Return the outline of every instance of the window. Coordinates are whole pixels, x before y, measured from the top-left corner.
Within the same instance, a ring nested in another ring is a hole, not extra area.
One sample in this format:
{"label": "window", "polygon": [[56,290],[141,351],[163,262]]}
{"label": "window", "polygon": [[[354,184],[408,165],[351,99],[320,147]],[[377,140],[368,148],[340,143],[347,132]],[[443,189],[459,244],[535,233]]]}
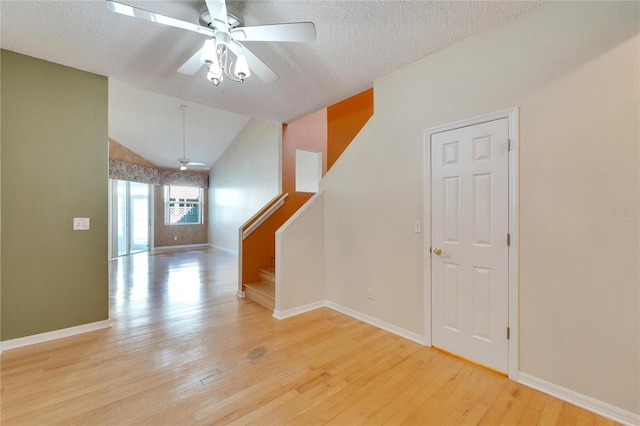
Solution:
{"label": "window", "polygon": [[169,225],[174,224],[202,224],[202,212],[203,192],[202,188],[174,186],[165,186],[165,224]]}

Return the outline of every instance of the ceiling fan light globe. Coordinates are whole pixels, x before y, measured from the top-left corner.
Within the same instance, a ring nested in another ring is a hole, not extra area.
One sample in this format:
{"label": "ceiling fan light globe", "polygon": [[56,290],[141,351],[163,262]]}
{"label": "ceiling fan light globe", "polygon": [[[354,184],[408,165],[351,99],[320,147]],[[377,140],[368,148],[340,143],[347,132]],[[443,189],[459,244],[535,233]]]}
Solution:
{"label": "ceiling fan light globe", "polygon": [[218,63],[217,58],[215,41],[212,39],[207,39],[205,42],[201,52],[200,60],[206,64]]}
{"label": "ceiling fan light globe", "polygon": [[235,66],[234,71],[235,76],[242,81],[251,75],[247,60],[244,55],[238,55]]}

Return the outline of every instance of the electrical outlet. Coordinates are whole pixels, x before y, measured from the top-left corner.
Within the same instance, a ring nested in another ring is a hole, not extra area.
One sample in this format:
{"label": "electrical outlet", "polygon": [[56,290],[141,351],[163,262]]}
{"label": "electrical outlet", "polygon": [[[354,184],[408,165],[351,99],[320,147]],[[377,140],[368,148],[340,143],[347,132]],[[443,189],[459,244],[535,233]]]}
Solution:
{"label": "electrical outlet", "polygon": [[367,296],[369,299],[373,299],[373,290],[372,288],[368,288],[367,291]]}
{"label": "electrical outlet", "polygon": [[174,236],[173,240],[174,238],[174,241],[177,241],[178,237],[177,239],[177,236]]}

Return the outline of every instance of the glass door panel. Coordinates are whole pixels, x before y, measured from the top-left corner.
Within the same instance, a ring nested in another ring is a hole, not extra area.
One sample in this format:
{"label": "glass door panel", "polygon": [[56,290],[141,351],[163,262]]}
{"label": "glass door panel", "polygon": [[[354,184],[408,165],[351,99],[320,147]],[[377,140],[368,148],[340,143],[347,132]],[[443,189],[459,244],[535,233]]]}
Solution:
{"label": "glass door panel", "polygon": [[127,185],[127,181],[116,180],[117,187],[116,206],[116,216],[115,214],[117,235],[116,244],[117,244],[116,251],[118,256],[124,255],[128,254],[128,225],[127,227],[128,219],[128,206]]}
{"label": "glass door panel", "polygon": [[149,185],[140,183],[130,182],[130,195],[129,199],[131,207],[130,216],[131,232],[130,253],[133,253],[148,250],[149,246]]}
{"label": "glass door panel", "polygon": [[117,231],[116,246],[116,252],[118,256],[149,250],[150,218],[150,192],[149,185],[140,183],[117,180],[116,185],[115,209],[113,229]]}

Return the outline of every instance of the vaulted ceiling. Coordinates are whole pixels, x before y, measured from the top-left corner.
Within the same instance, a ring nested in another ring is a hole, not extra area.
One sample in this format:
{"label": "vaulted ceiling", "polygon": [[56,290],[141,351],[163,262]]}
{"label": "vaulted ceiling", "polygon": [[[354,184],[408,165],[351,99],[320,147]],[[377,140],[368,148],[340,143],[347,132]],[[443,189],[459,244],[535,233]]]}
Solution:
{"label": "vaulted ceiling", "polygon": [[[175,160],[182,150],[182,119],[180,105],[187,104],[187,156],[211,165],[233,140],[251,116],[277,122],[288,122],[325,107],[371,87],[375,79],[540,5],[539,1],[332,1],[319,0],[299,1],[232,1],[227,3],[242,15],[246,25],[304,21],[313,21],[316,27],[317,41],[310,43],[245,42],[246,46],[279,75],[279,79],[267,85],[254,75],[241,85],[225,80],[216,88],[207,80],[203,69],[193,76],[180,74],[175,71],[201,47],[206,37],[200,34],[116,14],[108,10],[104,0],[78,1],[0,1],[0,43],[2,48],[109,77],[112,82],[109,131],[111,137],[160,166],[176,167]],[[204,1],[122,1],[123,3],[197,24]]]}

